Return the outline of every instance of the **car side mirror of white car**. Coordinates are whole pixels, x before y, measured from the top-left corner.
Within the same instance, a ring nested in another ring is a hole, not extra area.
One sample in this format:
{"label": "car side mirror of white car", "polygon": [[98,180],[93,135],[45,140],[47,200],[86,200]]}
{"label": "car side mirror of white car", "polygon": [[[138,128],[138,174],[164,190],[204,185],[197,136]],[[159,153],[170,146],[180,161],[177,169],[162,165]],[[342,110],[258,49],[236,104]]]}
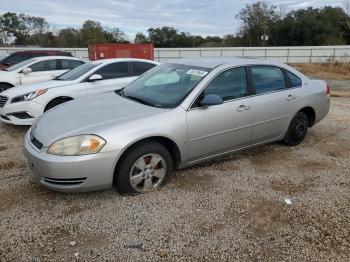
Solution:
{"label": "car side mirror of white car", "polygon": [[32,71],[32,69],[28,67],[29,68],[24,68],[22,71],[23,74],[30,74]]}
{"label": "car side mirror of white car", "polygon": [[92,82],[101,80],[104,78],[100,75],[98,74],[94,74],[92,75],[88,78],[89,83],[90,82]]}
{"label": "car side mirror of white car", "polygon": [[223,99],[218,95],[214,94],[206,94],[203,99],[200,101],[200,105],[203,106],[207,106],[218,105],[223,103]]}

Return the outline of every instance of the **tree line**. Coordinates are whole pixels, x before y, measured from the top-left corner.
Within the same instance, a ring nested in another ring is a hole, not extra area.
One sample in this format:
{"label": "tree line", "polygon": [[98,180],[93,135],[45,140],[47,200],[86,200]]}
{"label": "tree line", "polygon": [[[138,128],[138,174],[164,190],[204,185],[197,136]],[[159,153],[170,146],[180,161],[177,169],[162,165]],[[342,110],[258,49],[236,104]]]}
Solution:
{"label": "tree line", "polygon": [[43,47],[86,47],[91,44],[98,43],[152,43],[157,47],[213,47],[236,46],[292,46],[315,45],[345,45],[350,44],[350,4],[346,4],[344,8],[327,6],[322,8],[310,8],[284,12],[283,6],[269,6],[260,0],[255,3],[246,5],[236,16],[241,22],[241,26],[237,34],[228,34],[224,36],[209,36],[205,37],[185,32],[181,32],[175,28],[166,26],[157,28],[149,28],[146,33],[138,32],[133,40],[118,27],[103,27],[99,21],[86,20],[80,28],[66,28],[59,30],[52,30],[45,18],[10,12],[0,15],[0,45],[33,45]]}

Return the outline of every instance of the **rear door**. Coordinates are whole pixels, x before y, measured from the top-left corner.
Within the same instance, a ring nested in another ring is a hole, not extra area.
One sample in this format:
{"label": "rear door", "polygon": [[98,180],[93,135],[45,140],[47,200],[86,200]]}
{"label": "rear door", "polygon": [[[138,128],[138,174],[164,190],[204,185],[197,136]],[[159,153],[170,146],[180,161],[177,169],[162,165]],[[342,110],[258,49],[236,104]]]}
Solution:
{"label": "rear door", "polygon": [[102,80],[91,82],[86,81],[87,85],[87,93],[88,95],[115,90],[119,89],[126,85],[136,78],[136,77],[131,76],[129,69],[128,62],[116,62],[104,66],[93,73],[93,74],[97,74],[102,76]]}
{"label": "rear door", "polygon": [[[249,145],[251,132],[249,113],[249,98],[249,94],[245,67],[228,69],[221,73],[212,80],[204,90],[192,107],[187,113],[188,135],[188,153],[189,161],[193,161],[227,151],[229,151]],[[223,104],[206,107],[201,107],[198,102],[207,94],[214,94],[218,95],[224,100]]]}
{"label": "rear door", "polygon": [[255,66],[251,66],[249,71],[255,95],[251,99],[252,136],[251,139],[251,144],[255,144],[262,143],[282,138],[287,129],[295,107],[297,102],[297,92],[296,88],[292,88],[284,70],[278,67],[272,66],[259,65]]}
{"label": "rear door", "polygon": [[52,59],[54,60],[46,60],[37,62],[29,66],[32,70],[32,72],[27,74],[22,73],[18,73],[20,74],[21,84],[28,84],[45,81],[50,80],[56,77],[61,74],[62,71],[59,70],[59,64],[57,59]]}

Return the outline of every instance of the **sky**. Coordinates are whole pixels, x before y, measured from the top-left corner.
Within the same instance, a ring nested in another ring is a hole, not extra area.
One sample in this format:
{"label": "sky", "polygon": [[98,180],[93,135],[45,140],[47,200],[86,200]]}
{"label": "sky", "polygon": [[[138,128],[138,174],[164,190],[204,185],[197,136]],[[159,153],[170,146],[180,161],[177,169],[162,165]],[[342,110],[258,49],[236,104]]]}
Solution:
{"label": "sky", "polygon": [[[240,20],[234,18],[246,4],[250,4],[256,2],[256,0],[206,0],[202,1],[194,0],[191,1],[181,0],[69,0],[0,0],[0,13],[10,12],[23,13],[34,16],[40,16],[45,18],[49,23],[52,29],[56,30],[66,27],[80,27],[84,21],[88,19],[98,21],[105,27],[118,27],[132,37],[138,32],[142,32],[146,33],[148,28],[152,27],[171,26],[176,28],[180,31],[189,32],[192,34],[198,34],[203,36],[232,34],[236,33],[241,24]],[[288,11],[296,9],[305,8],[309,6],[320,7],[327,5],[334,6],[344,6],[344,0],[264,0],[269,5],[283,6]]]}

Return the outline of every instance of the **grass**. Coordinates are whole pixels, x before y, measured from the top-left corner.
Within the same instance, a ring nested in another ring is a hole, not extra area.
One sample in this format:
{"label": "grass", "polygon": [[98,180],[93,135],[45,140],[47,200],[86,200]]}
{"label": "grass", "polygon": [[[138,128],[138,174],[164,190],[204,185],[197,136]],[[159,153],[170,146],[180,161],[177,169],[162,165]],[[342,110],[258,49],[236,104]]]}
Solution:
{"label": "grass", "polygon": [[323,64],[294,64],[290,65],[292,66],[306,75],[310,77],[318,78],[322,79],[341,80],[350,80],[350,63],[325,63]]}

